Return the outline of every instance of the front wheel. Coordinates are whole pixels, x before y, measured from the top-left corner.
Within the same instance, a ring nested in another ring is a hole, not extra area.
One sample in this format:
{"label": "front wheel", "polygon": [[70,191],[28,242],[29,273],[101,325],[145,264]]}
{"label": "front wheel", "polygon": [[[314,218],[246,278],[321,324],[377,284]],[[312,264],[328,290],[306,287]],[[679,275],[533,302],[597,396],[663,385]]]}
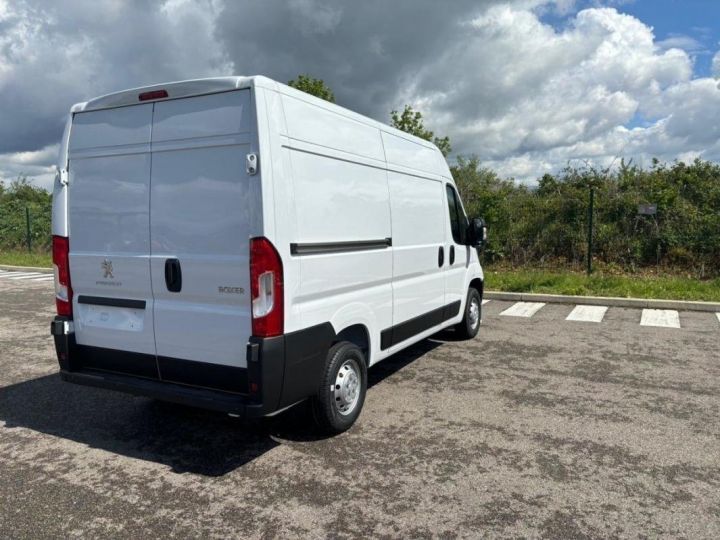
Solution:
{"label": "front wheel", "polygon": [[364,402],[367,386],[367,369],[364,355],[360,348],[350,342],[339,342],[332,346],[329,350],[318,392],[312,401],[313,417],[320,430],[329,434],[338,434],[350,428],[359,416]]}
{"label": "front wheel", "polygon": [[469,288],[465,308],[465,313],[463,319],[455,328],[460,337],[464,339],[471,339],[475,337],[479,331],[481,318],[481,298],[479,292],[473,288]]}

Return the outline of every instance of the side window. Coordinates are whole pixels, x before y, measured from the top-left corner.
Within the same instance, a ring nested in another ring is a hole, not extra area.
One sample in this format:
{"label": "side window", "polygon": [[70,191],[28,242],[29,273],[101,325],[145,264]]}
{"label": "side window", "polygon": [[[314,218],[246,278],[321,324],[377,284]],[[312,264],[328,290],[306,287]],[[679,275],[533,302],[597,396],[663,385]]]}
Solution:
{"label": "side window", "polygon": [[465,230],[467,226],[467,222],[459,200],[459,198],[455,190],[450,184],[446,184],[446,188],[450,223],[453,239],[456,244],[464,244],[465,240]]}

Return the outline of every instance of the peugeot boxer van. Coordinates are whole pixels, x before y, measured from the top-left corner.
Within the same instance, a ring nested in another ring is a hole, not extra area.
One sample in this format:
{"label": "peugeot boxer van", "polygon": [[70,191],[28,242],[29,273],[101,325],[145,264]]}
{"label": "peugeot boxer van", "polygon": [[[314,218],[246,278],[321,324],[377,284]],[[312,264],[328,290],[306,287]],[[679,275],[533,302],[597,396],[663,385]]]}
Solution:
{"label": "peugeot boxer van", "polygon": [[169,83],[110,94],[73,106],[64,132],[54,189],[52,229],[57,316],[51,325],[63,380],[251,417],[268,416],[310,398],[317,423],[325,432],[340,432],[353,425],[364,403],[368,367],[448,326],[467,339],[476,336],[480,325],[484,275],[475,249],[486,239],[482,219],[468,220],[445,160],[435,145],[264,77],[227,77]]}

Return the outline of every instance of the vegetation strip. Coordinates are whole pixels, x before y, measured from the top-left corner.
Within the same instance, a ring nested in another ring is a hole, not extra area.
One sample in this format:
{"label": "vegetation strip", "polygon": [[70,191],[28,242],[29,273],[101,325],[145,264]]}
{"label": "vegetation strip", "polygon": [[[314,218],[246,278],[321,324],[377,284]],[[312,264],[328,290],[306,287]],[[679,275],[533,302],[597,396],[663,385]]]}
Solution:
{"label": "vegetation strip", "polygon": [[490,266],[485,268],[486,286],[488,290],[525,293],[541,293],[578,296],[595,296],[714,302],[720,302],[720,278],[700,280],[680,274],[657,276],[648,272],[639,274],[600,272],[588,276],[584,273],[567,269],[540,270],[525,268],[507,268]]}

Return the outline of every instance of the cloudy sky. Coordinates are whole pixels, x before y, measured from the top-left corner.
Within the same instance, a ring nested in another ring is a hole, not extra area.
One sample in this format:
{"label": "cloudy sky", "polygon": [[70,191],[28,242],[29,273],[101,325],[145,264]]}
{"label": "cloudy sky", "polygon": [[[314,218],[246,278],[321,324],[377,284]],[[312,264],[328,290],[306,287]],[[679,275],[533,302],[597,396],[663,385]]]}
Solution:
{"label": "cloudy sky", "polygon": [[334,91],[339,104],[386,122],[390,111],[408,103],[423,111],[432,130],[450,136],[455,153],[478,155],[485,165],[525,182],[571,163],[609,164],[621,156],[646,165],[654,155],[664,160],[703,158],[720,162],[720,0],[395,0],[165,0],[0,0],[0,177],[9,180],[24,172],[42,186],[50,185],[65,114],[73,103],[112,91],[165,81],[233,74],[262,74],[284,82],[302,72],[324,79]]}

